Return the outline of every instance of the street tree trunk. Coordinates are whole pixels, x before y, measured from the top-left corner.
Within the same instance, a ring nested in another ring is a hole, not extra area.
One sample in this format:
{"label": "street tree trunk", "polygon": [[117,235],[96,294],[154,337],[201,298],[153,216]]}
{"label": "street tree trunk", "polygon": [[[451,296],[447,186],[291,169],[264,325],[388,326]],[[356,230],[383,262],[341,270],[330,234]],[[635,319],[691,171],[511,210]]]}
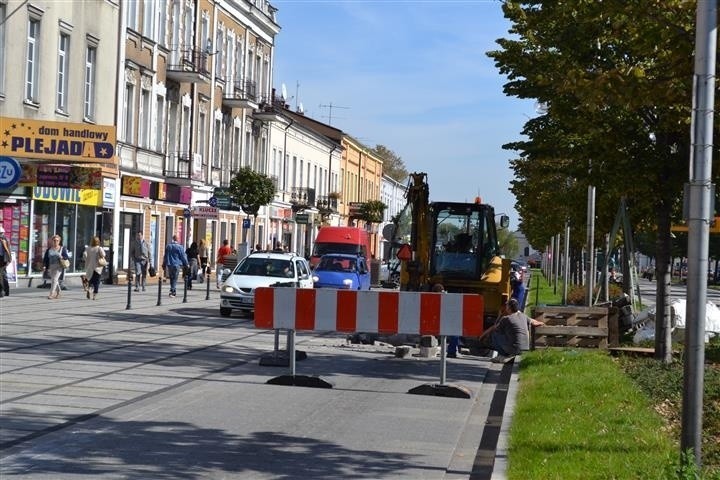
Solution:
{"label": "street tree trunk", "polygon": [[672,362],[671,323],[671,313],[670,309],[671,295],[671,227],[670,210],[667,203],[662,203],[657,210],[657,241],[656,274],[657,278],[655,336],[655,353],[654,358],[668,364]]}

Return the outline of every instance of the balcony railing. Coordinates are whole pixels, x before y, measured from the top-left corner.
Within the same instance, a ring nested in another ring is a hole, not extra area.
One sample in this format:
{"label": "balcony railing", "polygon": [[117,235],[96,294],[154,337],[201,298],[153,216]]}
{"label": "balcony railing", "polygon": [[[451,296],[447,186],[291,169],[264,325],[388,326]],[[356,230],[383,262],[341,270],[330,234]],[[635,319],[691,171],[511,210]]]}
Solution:
{"label": "balcony railing", "polygon": [[293,210],[302,210],[315,207],[316,202],[315,195],[315,188],[297,187],[292,189],[290,200]]}
{"label": "balcony railing", "polygon": [[321,213],[325,212],[328,214],[337,212],[338,206],[338,201],[337,197],[331,196],[322,196],[318,197],[316,206]]}
{"label": "balcony railing", "polygon": [[201,49],[193,48],[178,48],[171,57],[171,63],[168,65],[166,74],[168,78],[182,82],[191,83],[204,82],[206,83],[210,81],[209,60],[209,56],[207,52]]}
{"label": "balcony railing", "polygon": [[202,156],[198,154],[194,154],[189,152],[171,152],[166,158],[163,174],[166,178],[173,179],[180,179],[189,181],[202,182],[203,178]]}
{"label": "balcony railing", "polygon": [[232,85],[224,89],[223,98],[223,104],[232,108],[258,108],[258,104],[259,100],[257,94],[257,86],[255,82],[250,80],[235,80]]}

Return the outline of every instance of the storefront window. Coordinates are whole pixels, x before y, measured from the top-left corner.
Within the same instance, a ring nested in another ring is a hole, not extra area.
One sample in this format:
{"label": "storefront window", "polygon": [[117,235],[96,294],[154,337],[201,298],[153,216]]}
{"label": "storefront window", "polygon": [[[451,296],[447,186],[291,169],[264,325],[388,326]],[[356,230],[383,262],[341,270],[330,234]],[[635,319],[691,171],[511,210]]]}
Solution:
{"label": "storefront window", "polygon": [[43,255],[48,246],[49,239],[54,233],[53,231],[55,223],[55,203],[38,201],[35,204],[33,231],[32,273],[39,273],[43,271]]}

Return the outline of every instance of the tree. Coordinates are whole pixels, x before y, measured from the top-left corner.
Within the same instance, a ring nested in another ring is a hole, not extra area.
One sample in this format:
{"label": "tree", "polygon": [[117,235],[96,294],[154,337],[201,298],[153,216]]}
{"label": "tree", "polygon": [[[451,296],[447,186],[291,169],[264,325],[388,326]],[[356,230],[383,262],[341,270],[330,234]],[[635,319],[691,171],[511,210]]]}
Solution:
{"label": "tree", "polygon": [[373,150],[374,153],[383,160],[383,173],[386,175],[399,182],[404,182],[408,176],[408,172],[402,158],[394,152],[383,145],[377,145]]}
{"label": "tree", "polygon": [[230,182],[229,189],[231,195],[233,199],[242,209],[247,214],[253,216],[253,236],[252,243],[255,244],[255,237],[254,230],[257,223],[257,216],[260,208],[271,203],[274,197],[276,189],[272,179],[248,167],[242,167]]}
{"label": "tree", "polygon": [[381,223],[383,219],[384,212],[388,207],[381,201],[373,200],[363,203],[360,208],[360,215],[358,218],[368,223]]}
{"label": "tree", "polygon": [[500,251],[506,258],[516,258],[519,251],[519,247],[517,239],[512,231],[506,228],[498,229],[497,234]]}
{"label": "tree", "polygon": [[694,24],[695,4],[681,0],[633,2],[558,2],[554,0],[509,1],[502,4],[505,15],[512,23],[513,39],[498,39],[501,50],[489,52],[500,71],[509,78],[503,89],[509,95],[537,100],[546,107],[540,117],[528,121],[523,132],[529,140],[506,145],[521,156],[510,163],[517,177],[510,188],[516,196],[522,229],[533,245],[544,245],[553,233],[560,232],[566,218],[576,227],[574,239],[583,239],[585,193],[589,185],[595,186],[597,193],[596,245],[603,233],[608,231],[621,197],[628,197],[628,208],[638,229],[655,232],[658,284],[656,301],[663,320],[656,323],[655,357],[671,362],[669,294],[671,242],[670,227],[679,217],[683,184],[687,182],[690,146],[690,111],[692,103]]}

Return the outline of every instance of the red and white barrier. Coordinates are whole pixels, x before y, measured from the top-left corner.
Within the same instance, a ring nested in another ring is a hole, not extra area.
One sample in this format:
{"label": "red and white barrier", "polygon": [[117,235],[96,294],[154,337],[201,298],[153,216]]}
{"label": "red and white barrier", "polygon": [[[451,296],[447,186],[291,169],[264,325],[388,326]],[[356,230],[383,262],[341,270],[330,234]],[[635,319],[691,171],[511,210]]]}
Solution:
{"label": "red and white barrier", "polygon": [[386,334],[407,334],[461,336],[480,336],[483,331],[483,299],[481,295],[426,292],[370,291],[360,291],[325,289],[302,289],[283,287],[257,288],[255,295],[255,328],[317,331],[359,332]]}

